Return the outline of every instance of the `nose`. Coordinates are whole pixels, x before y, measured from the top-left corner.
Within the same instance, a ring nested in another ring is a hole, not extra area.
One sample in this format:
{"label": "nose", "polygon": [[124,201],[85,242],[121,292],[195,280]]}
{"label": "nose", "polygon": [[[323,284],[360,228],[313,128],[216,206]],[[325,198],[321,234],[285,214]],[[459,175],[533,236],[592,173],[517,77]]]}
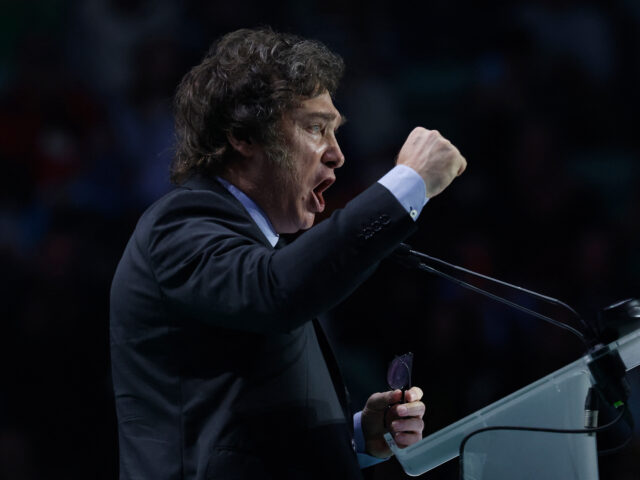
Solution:
{"label": "nose", "polygon": [[332,135],[330,141],[329,139],[329,144],[322,157],[322,162],[328,167],[332,169],[336,169],[341,167],[345,163],[345,158],[334,135]]}

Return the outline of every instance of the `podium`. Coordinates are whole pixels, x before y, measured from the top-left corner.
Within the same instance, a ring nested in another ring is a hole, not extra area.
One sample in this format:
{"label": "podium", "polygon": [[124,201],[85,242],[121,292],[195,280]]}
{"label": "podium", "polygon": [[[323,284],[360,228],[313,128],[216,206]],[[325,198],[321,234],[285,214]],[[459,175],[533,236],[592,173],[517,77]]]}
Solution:
{"label": "podium", "polygon": [[[593,359],[591,355],[585,355],[574,362],[490,405],[479,410],[406,448],[398,448],[389,434],[385,434],[385,439],[406,473],[412,476],[418,476],[458,456],[461,442],[468,434],[482,428],[494,426],[519,426],[564,429],[584,429],[584,405],[588,389],[594,382],[588,365]],[[597,447],[595,434],[565,434],[542,432],[496,430],[480,433],[470,438],[464,449],[463,463],[465,480],[504,480],[508,479],[545,480],[598,480]],[[640,364],[640,326],[608,345],[609,349],[618,352],[628,372]]]}

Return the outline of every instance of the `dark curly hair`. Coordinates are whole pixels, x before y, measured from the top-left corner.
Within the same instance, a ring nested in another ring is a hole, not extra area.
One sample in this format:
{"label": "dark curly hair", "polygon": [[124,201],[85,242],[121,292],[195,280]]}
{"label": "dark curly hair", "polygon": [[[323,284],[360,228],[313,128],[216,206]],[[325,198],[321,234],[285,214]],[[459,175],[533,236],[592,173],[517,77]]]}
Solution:
{"label": "dark curly hair", "polygon": [[228,139],[229,134],[240,140],[247,140],[264,146],[267,152],[273,152],[282,147],[283,141],[279,133],[279,123],[283,113],[292,108],[303,99],[313,97],[325,91],[334,94],[344,69],[343,60],[319,42],[273,31],[269,28],[242,29],[227,34],[214,43],[200,64],[192,68],[181,81],[174,101],[176,136],[176,152],[171,168],[171,181],[179,185],[195,173],[211,176],[221,173],[227,164],[236,154]]}

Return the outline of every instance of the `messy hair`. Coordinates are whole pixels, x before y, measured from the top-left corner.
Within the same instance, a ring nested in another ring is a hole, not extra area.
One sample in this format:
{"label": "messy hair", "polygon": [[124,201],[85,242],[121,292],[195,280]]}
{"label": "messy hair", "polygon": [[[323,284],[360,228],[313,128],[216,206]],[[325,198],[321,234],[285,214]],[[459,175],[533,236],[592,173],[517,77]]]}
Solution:
{"label": "messy hair", "polygon": [[179,185],[195,173],[211,176],[221,173],[236,154],[228,139],[229,135],[237,139],[259,144],[268,151],[280,145],[279,123],[283,113],[294,107],[303,99],[313,97],[327,91],[334,94],[344,69],[343,60],[319,42],[273,31],[269,28],[243,29],[226,34],[213,44],[201,62],[187,73],[180,83],[174,100],[176,136],[176,150],[171,169],[171,181]]}

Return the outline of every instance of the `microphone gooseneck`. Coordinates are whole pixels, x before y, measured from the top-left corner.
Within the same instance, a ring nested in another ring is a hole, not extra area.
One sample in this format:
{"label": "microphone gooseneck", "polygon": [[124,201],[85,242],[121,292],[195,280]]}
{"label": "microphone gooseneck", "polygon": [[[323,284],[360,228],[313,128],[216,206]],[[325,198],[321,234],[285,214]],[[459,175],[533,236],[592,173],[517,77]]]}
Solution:
{"label": "microphone gooseneck", "polygon": [[[414,250],[407,244],[401,243],[391,256],[405,267],[414,268],[435,274],[466,288],[535,317],[561,328],[567,330],[579,338],[589,350],[596,343],[597,336],[594,329],[571,307],[565,303],[557,299],[475,272]],[[551,304],[562,306],[567,309],[578,318],[586,333],[584,333],[569,325],[541,314],[535,311],[482,289],[432,267],[420,260],[426,260],[504,286],[527,294]]]}

